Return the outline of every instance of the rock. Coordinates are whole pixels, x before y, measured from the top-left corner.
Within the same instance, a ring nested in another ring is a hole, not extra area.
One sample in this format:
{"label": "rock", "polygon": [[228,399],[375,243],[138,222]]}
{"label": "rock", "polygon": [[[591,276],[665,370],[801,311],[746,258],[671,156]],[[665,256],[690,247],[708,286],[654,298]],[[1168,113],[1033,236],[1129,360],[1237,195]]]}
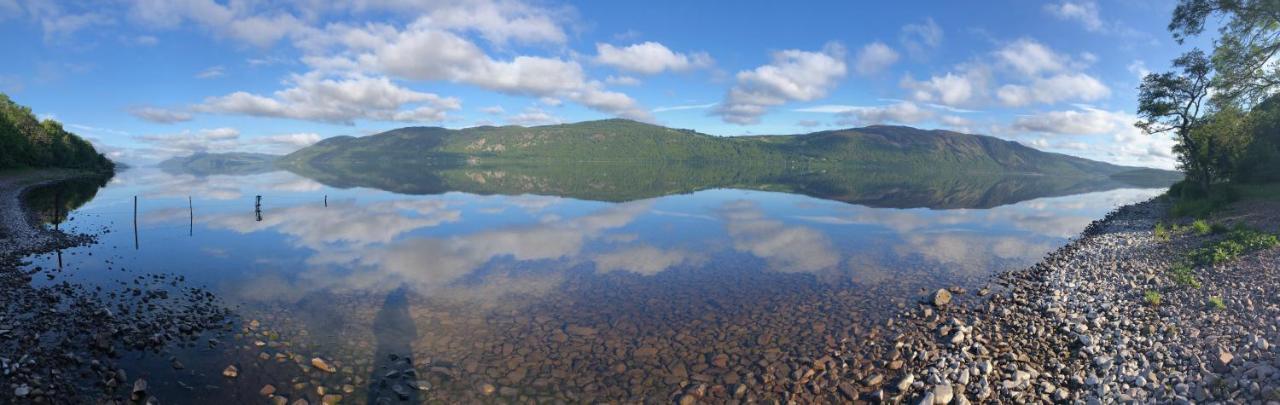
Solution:
{"label": "rock", "polygon": [[343,396],[335,394],[329,394],[322,397],[321,401],[323,405],[335,405],[341,402],[343,398]]}
{"label": "rock", "polygon": [[14,389],[14,396],[18,398],[23,398],[30,394],[31,388],[27,384],[23,384]]}
{"label": "rock", "polygon": [[641,347],[634,350],[633,353],[633,357],[652,357],[658,355],[658,349],[654,347]]}
{"label": "rock", "polygon": [[236,378],[238,375],[238,368],[233,365],[229,365],[223,370],[222,375],[228,378]]}
{"label": "rock", "polygon": [[681,396],[679,400],[679,405],[694,405],[698,403],[697,399],[694,395],[690,394],[686,394]]}
{"label": "rock", "polygon": [[852,385],[847,382],[843,382],[837,385],[838,392],[847,400],[852,401],[857,399],[857,392]]}
{"label": "rock", "polygon": [[917,404],[920,405],[934,405],[936,402],[936,398],[934,392],[927,392],[921,399]]}
{"label": "rock", "polygon": [[863,381],[863,385],[866,386],[872,387],[880,385],[883,381],[883,376],[877,373],[869,376]]}
{"label": "rock", "polygon": [[401,401],[405,401],[410,398],[411,394],[409,387],[405,385],[401,384],[396,384],[392,386],[392,390],[397,396]]}
{"label": "rock", "polygon": [[131,398],[135,401],[141,401],[145,398],[148,387],[148,383],[143,379],[137,379],[133,385],[131,393]]}
{"label": "rock", "polygon": [[718,368],[727,368],[728,366],[729,356],[725,354],[718,354],[712,358],[710,362],[711,365]]}
{"label": "rock", "polygon": [[1231,353],[1223,348],[1219,348],[1217,354],[1213,359],[1213,365],[1216,371],[1222,373],[1230,371],[1229,365],[1233,361],[1234,357]]}
{"label": "rock", "polygon": [[481,383],[478,388],[482,395],[488,396],[492,395],[497,391],[496,387],[489,383]]}
{"label": "rock", "polygon": [[912,373],[908,373],[897,382],[895,386],[899,392],[906,392],[911,386],[915,382],[915,377]]}
{"label": "rock", "polygon": [[425,380],[416,380],[408,383],[410,387],[420,391],[426,391],[430,390],[432,386],[430,382]]}
{"label": "rock", "polygon": [[275,395],[270,398],[273,405],[288,405],[288,398],[284,396],[280,395]]}
{"label": "rock", "polygon": [[260,389],[259,394],[261,395],[271,397],[276,391],[276,387],[270,384],[266,384]]}
{"label": "rock", "polygon": [[936,307],[942,307],[947,305],[951,302],[952,294],[946,289],[938,289],[929,298],[928,302]]}
{"label": "rock", "polygon": [[943,405],[948,404],[953,400],[953,387],[948,383],[934,385],[932,392],[934,399],[933,404]]}
{"label": "rock", "polygon": [[309,405],[309,402],[304,398],[299,398],[292,403],[292,405]]}
{"label": "rock", "polygon": [[337,371],[337,368],[327,362],[324,359],[317,357],[311,359],[311,365],[317,369],[329,373],[333,373]]}

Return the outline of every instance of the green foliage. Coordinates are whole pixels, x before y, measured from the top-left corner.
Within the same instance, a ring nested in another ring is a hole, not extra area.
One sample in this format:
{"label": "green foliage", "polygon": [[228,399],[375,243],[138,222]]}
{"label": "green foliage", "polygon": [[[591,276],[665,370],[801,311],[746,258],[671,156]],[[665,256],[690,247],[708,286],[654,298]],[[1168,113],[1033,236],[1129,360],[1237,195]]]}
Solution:
{"label": "green foliage", "polygon": [[998,174],[1042,174],[1083,177],[1123,176],[1123,181],[1167,177],[1168,173],[1118,166],[1065,155],[1044,152],[997,138],[936,130],[930,131],[904,127],[880,126],[788,136],[721,137],[619,119],[612,119],[569,124],[532,127],[479,127],[456,130],[432,127],[403,128],[361,138],[343,137],[330,139],[284,157],[280,163],[287,167],[318,163],[337,164],[389,160],[436,166],[478,162],[485,164],[583,163],[706,164],[731,164],[776,165],[813,168],[831,168],[854,165],[864,166],[925,167],[939,171]]}
{"label": "green foliage", "polygon": [[52,120],[38,121],[30,109],[15,103],[6,95],[0,92],[0,169],[54,167],[80,169],[108,172],[114,170],[114,164],[104,156],[98,153],[89,142],[65,130],[60,123]]}
{"label": "green foliage", "polygon": [[1204,141],[1204,137],[1212,137],[1216,133],[1208,131],[1197,132],[1196,128],[1204,122],[1203,107],[1210,92],[1210,78],[1213,70],[1209,60],[1202,51],[1196,49],[1185,53],[1172,61],[1173,71],[1146,75],[1139,86],[1138,105],[1139,121],[1135,124],[1149,135],[1172,133],[1176,141],[1173,150],[1178,159],[1180,169],[1203,188],[1208,189],[1215,179],[1211,164],[1205,159],[1208,147]]}
{"label": "green foliage", "polygon": [[1174,265],[1170,272],[1174,282],[1180,285],[1193,288],[1200,288],[1201,284],[1194,274],[1194,270],[1190,265],[1183,263],[1179,263]]}
{"label": "green foliage", "polygon": [[1232,186],[1224,185],[1217,185],[1209,189],[1203,188],[1201,184],[1187,180],[1171,185],[1168,195],[1173,199],[1174,203],[1169,213],[1175,217],[1184,217],[1203,218],[1214,212],[1239,199],[1239,195]]}
{"label": "green foliage", "polygon": [[1211,296],[1208,300],[1208,305],[1210,309],[1217,310],[1222,310],[1226,308],[1226,306],[1222,298],[1217,296]]}
{"label": "green foliage", "polygon": [[1208,243],[1204,246],[1193,250],[1188,256],[1192,263],[1203,265],[1210,265],[1223,263],[1231,261],[1246,253],[1273,247],[1280,243],[1276,235],[1246,228],[1241,226],[1230,231],[1225,238]]}
{"label": "green foliage", "polygon": [[1171,236],[1168,230],[1163,222],[1158,222],[1155,226],[1153,233],[1155,238],[1160,241],[1169,241]]}
{"label": "green foliage", "polygon": [[1158,291],[1152,290],[1146,290],[1143,296],[1144,301],[1148,304],[1152,306],[1159,306],[1162,301],[1162,295]]}
{"label": "green foliage", "polygon": [[1191,227],[1195,234],[1203,236],[1211,233],[1212,229],[1208,222],[1203,219],[1198,219],[1191,223]]}

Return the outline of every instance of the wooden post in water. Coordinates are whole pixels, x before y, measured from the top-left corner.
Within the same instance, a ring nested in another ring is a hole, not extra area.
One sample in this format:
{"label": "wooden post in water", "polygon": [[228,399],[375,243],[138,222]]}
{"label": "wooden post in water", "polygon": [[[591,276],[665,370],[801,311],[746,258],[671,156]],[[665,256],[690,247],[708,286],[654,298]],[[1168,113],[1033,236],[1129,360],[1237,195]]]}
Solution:
{"label": "wooden post in water", "polygon": [[327,207],[327,195],[324,195],[324,207]]}
{"label": "wooden post in water", "polygon": [[256,221],[260,222],[262,221],[261,202],[262,196],[257,194],[255,204],[255,213]]}
{"label": "wooden post in water", "polygon": [[139,250],[138,227],[137,222],[138,202],[138,198],[135,194],[134,199],[133,220],[133,224],[135,240],[135,250]]}
{"label": "wooden post in water", "polygon": [[60,221],[59,217],[60,213],[60,204],[59,206],[60,198],[60,192],[55,191],[54,200],[54,204],[53,222],[55,226],[55,230],[59,230]]}
{"label": "wooden post in water", "polygon": [[193,235],[193,230],[194,218],[192,200],[191,196],[188,197],[189,203],[189,237]]}

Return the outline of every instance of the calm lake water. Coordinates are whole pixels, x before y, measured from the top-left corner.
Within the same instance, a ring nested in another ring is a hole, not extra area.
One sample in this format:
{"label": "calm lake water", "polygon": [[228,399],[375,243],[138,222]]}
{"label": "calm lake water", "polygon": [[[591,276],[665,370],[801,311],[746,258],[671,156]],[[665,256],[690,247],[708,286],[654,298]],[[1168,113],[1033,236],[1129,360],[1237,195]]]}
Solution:
{"label": "calm lake water", "polygon": [[[101,188],[85,182],[40,190],[32,195],[31,204],[84,203],[55,225],[65,230],[102,234],[97,244],[32,258],[34,267],[64,269],[35,279],[42,283],[76,282],[116,289],[145,273],[170,273],[215,292],[240,315],[239,326],[220,338],[229,344],[183,348],[173,354],[187,367],[174,371],[168,354],[135,353],[126,360],[132,372],[147,376],[158,397],[212,403],[267,401],[258,391],[267,383],[292,399],[320,400],[320,393],[339,393],[355,404],[379,399],[448,402],[667,398],[688,380],[723,387],[757,378],[761,365],[789,357],[820,357],[838,340],[859,338],[890,314],[912,303],[923,289],[956,286],[974,289],[995,272],[1028,266],[1116,206],[1153,197],[1160,189],[1119,188],[1092,190],[1067,187],[994,198],[997,188],[964,191],[981,198],[955,199],[957,186],[936,190],[908,189],[909,199],[893,198],[892,187],[864,206],[818,192],[796,193],[718,188],[661,196],[559,193],[552,187],[531,189],[535,194],[437,189],[418,196],[360,187],[339,189],[284,171],[237,176],[195,176],[142,168],[122,172]],[[480,185],[511,177],[488,171],[459,176]],[[313,356],[326,359],[339,370],[331,375],[310,367]],[[379,188],[402,191],[405,184],[392,179]],[[223,368],[238,365],[239,378],[224,378]],[[133,198],[139,198],[135,240]]]}

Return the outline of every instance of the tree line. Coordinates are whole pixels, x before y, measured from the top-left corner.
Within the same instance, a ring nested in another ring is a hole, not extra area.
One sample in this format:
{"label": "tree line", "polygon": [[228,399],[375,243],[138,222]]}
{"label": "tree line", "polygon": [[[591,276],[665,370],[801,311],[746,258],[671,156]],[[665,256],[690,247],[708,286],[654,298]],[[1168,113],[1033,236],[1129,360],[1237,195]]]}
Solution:
{"label": "tree line", "polygon": [[114,163],[97,151],[89,142],[78,136],[65,130],[61,123],[51,119],[39,120],[28,107],[17,104],[4,93],[0,93],[0,170],[24,168],[66,168],[109,172],[115,169]]}
{"label": "tree line", "polygon": [[1280,182],[1280,96],[1276,91],[1280,85],[1280,64],[1275,58],[1280,50],[1280,0],[1180,0],[1168,28],[1177,42],[1182,43],[1188,38],[1204,35],[1206,24],[1217,24],[1218,35],[1210,52],[1193,48],[1172,61],[1172,71],[1145,75],[1139,88],[1137,126],[1149,134],[1172,134],[1176,142],[1174,149],[1179,167],[1188,177],[1178,188],[1180,194],[1211,195],[1224,184]]}

